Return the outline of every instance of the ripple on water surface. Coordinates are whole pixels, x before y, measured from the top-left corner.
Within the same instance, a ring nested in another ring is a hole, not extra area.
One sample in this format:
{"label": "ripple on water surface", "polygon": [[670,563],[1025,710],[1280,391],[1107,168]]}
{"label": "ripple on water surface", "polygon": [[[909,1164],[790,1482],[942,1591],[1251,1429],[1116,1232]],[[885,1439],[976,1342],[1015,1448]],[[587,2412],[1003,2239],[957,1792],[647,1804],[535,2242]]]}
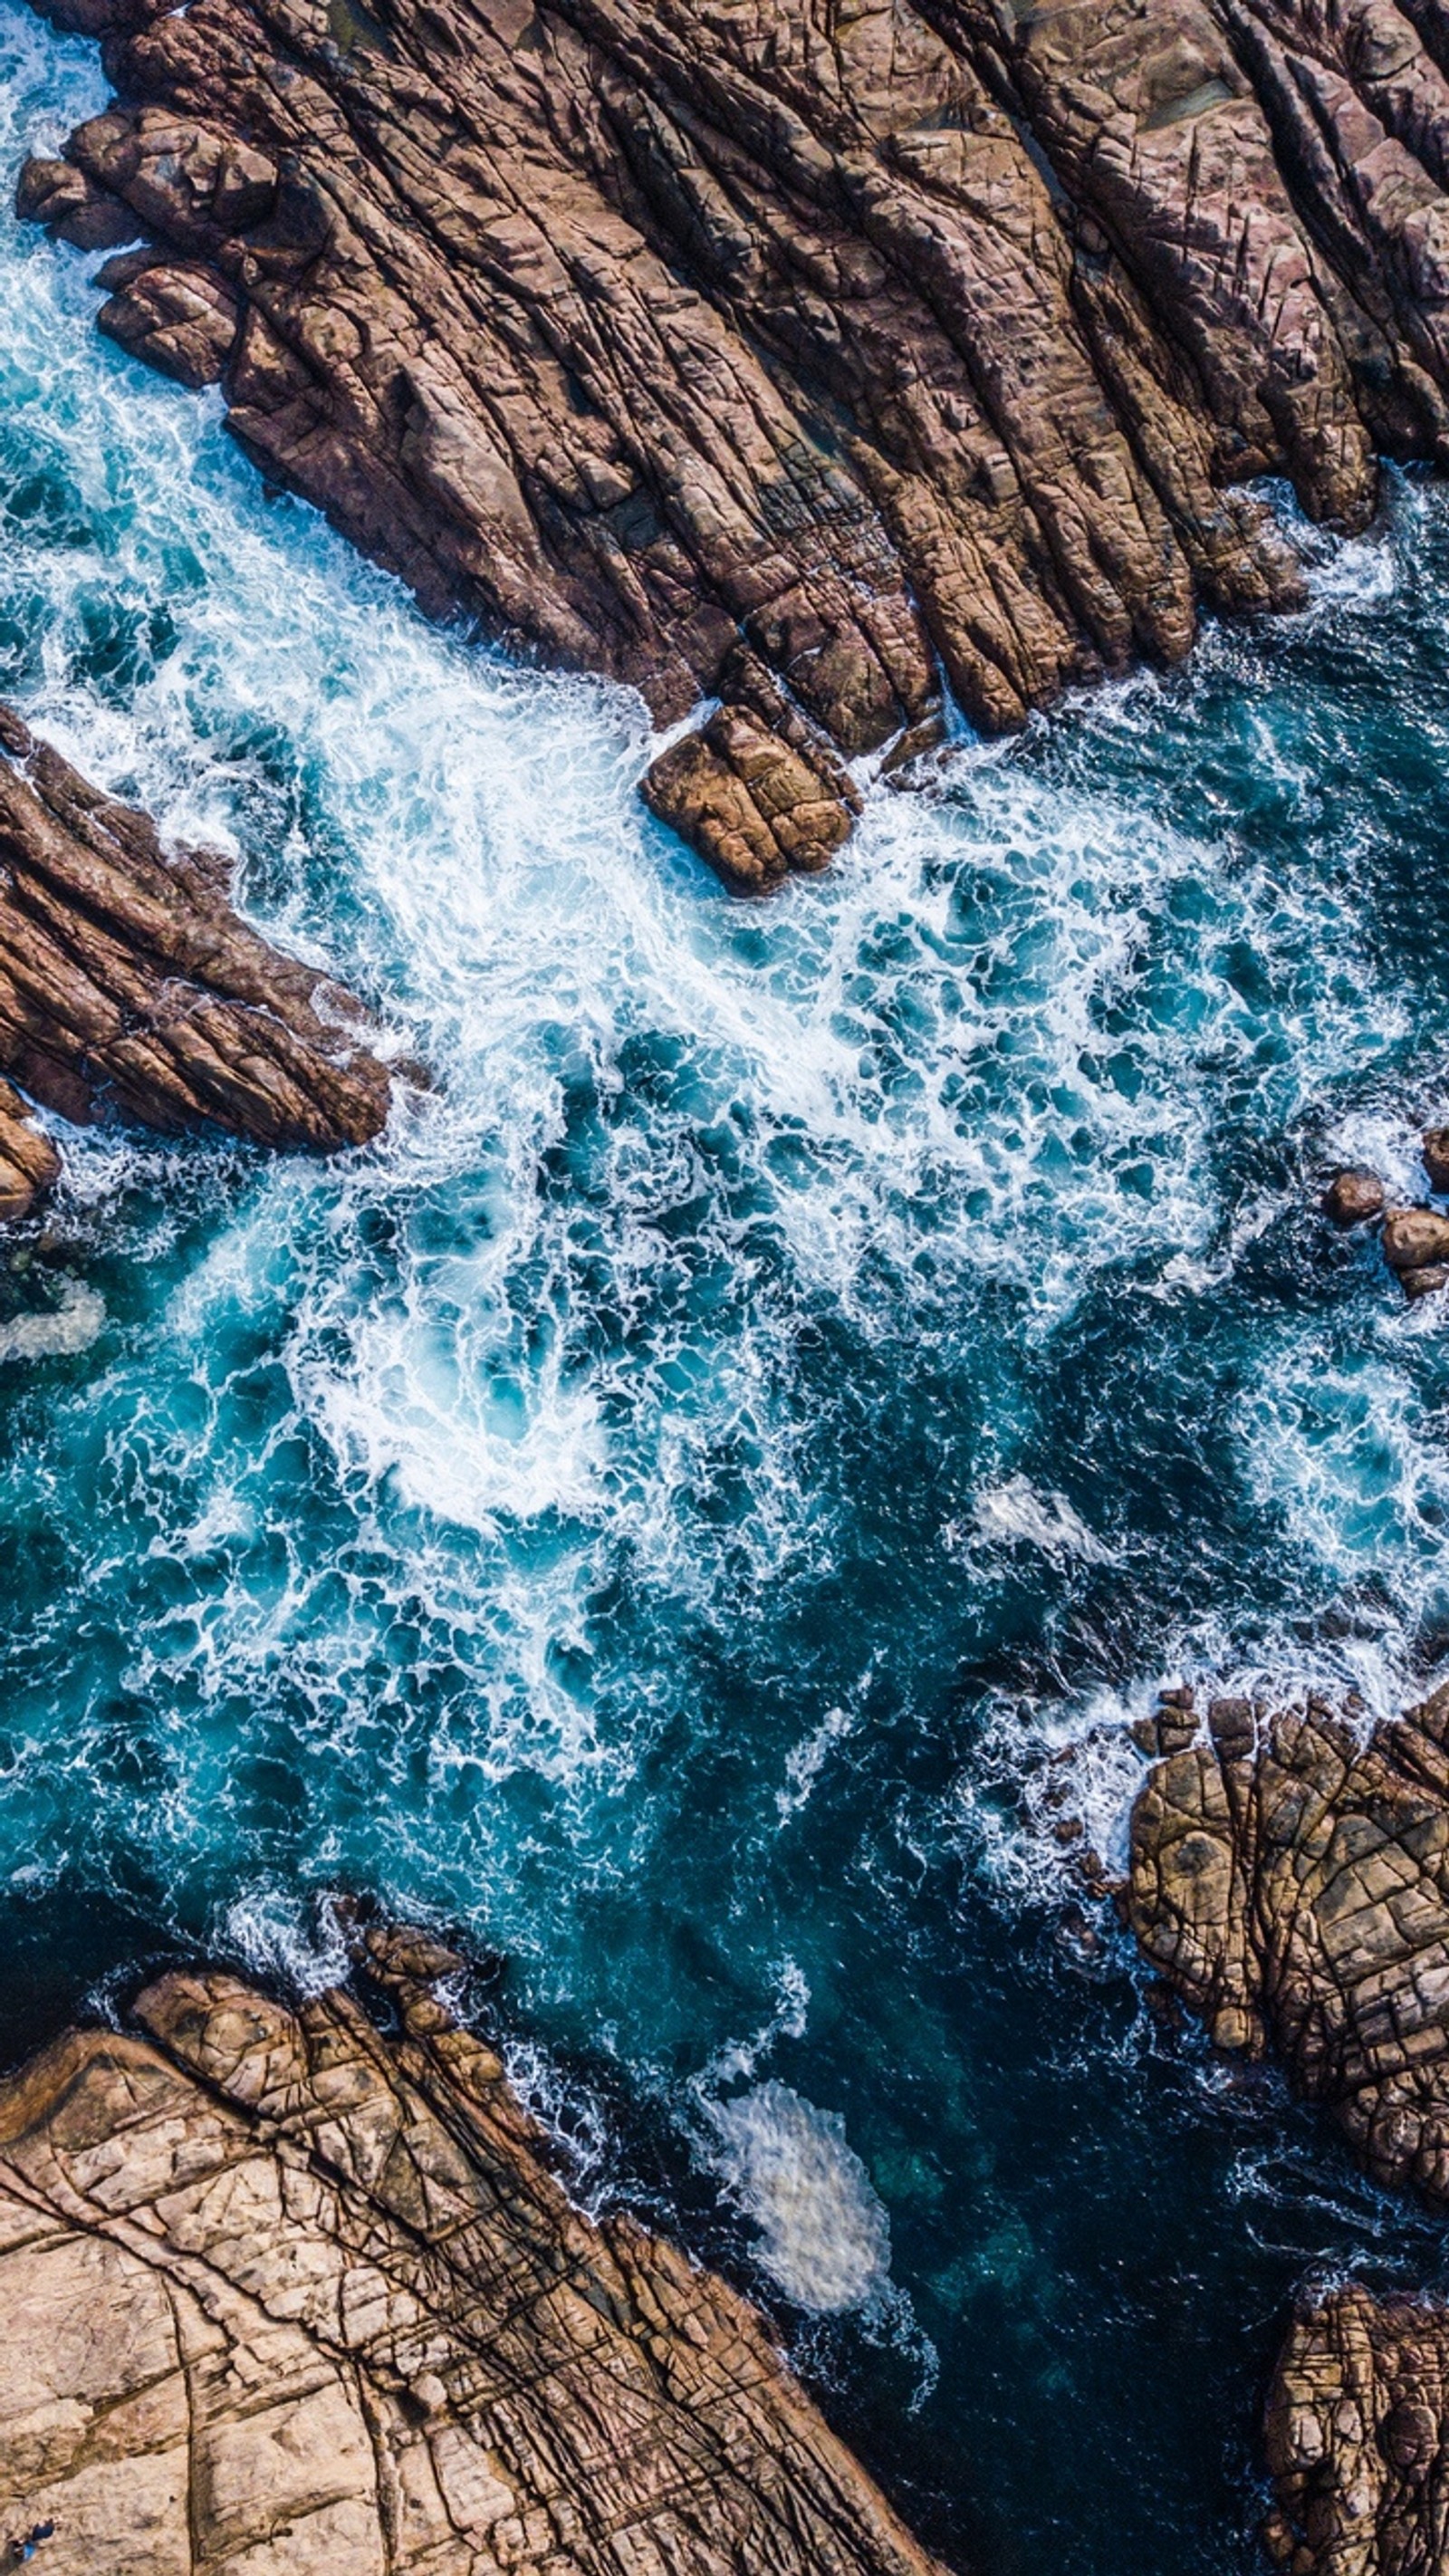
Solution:
{"label": "ripple on water surface", "polygon": [[[339,1878],[460,1918],[513,1956],[513,1997],[578,2135],[796,2304],[801,2352],[910,2507],[980,2570],[1247,2566],[1253,2407],[1288,2282],[1311,2255],[1385,2257],[1373,2203],[1279,2095],[1160,2051],[1120,1960],[1059,1944],[1021,1763],[1186,1664],[1351,1674],[1382,1705],[1442,1624],[1445,1361],[1434,1305],[1403,1311],[1361,1247],[1323,1244],[1306,1197],[1326,1153],[1371,1151],[1411,1181],[1416,1117],[1445,1103],[1449,516],[1437,493],[1399,484],[1382,533],[1318,558],[1307,617],[1207,640],[1188,674],[1134,681],[994,749],[961,745],[911,793],[876,792],[845,860],[762,910],[733,907],[635,802],[648,725],[617,691],[518,671],[432,629],[297,504],[271,499],[222,433],[218,405],[151,380],[90,332],[93,261],[14,231],[0,230],[0,686],[96,778],[232,854],[251,914],[367,991],[440,1078],[375,1147],[326,1167],[101,1131],[74,1142],[52,1251],[0,1300],[0,1542],[10,1598],[0,1739],[0,1868],[14,1934],[57,1923],[88,1974],[107,1940],[206,1934],[303,1977],[330,1966],[308,1891]],[[4,170],[103,101],[94,55],[0,5]],[[1120,1732],[1097,1758],[1104,1832],[1135,1776]]]}

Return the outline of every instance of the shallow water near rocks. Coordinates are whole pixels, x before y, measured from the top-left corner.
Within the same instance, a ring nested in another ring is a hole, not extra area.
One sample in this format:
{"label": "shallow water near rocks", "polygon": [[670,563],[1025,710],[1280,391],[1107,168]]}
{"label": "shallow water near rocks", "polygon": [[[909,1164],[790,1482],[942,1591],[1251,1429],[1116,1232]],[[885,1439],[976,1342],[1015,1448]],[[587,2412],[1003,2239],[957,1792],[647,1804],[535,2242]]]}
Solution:
{"label": "shallow water near rocks", "polygon": [[[572,2140],[582,2193],[630,2192],[771,2298],[802,2365],[922,2531],[979,2574],[1220,2576],[1255,2565],[1255,2415],[1291,2285],[1315,2262],[1423,2282],[1445,2273],[1442,2231],[1368,2193],[1318,2123],[1155,2028],[1110,1933],[1082,1939],[1043,1757],[1098,1732],[1082,1769],[1100,1842],[1117,1835],[1138,1764],[1122,1728],[1164,1677],[1206,1672],[1354,1681],[1371,1707],[1392,1707],[1448,1643],[1449,1345],[1435,1301],[1406,1310],[1368,1247],[1326,1239],[1311,1206],[1325,1161],[1363,1152],[1411,1185],[1417,1122],[1449,1108],[1449,494],[1399,482],[1373,538],[1337,549],[1304,533],[1316,594],[1304,618],[1208,637],[1189,670],[1077,703],[1007,747],[960,746],[910,793],[877,792],[842,864],[761,910],[737,907],[636,805],[648,727],[617,692],[523,672],[431,628],[299,505],[271,498],[222,433],[218,405],[151,380],[91,332],[93,261],[19,233],[0,224],[0,689],[101,781],[233,856],[250,914],[366,991],[439,1079],[374,1148],[326,1167],[102,1130],[71,1140],[68,1188],[0,1295],[0,1909],[9,1963],[0,2044],[14,2058],[84,1994],[167,1946],[203,1942],[304,1981],[336,1968],[319,1890],[358,1884],[503,1951],[519,2079]],[[96,57],[0,0],[0,179],[103,101]]]}

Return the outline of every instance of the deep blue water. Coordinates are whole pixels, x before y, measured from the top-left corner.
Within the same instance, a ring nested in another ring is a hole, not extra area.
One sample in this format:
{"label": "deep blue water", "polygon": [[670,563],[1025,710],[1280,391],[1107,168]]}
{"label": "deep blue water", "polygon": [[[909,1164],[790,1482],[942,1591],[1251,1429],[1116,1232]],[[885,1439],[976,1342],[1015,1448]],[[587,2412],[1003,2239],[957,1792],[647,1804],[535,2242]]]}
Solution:
{"label": "deep blue water", "polygon": [[[91,332],[93,261],[18,232],[0,225],[0,689],[101,781],[234,855],[245,908],[368,993],[440,1079],[375,1148],[326,1167],[106,1130],[70,1138],[67,1191],[0,1283],[0,1884],[6,2056],[157,1950],[203,1942],[304,1981],[334,1961],[321,1892],[357,1884],[508,1956],[501,2003],[522,2081],[573,2141],[581,2193],[628,2192],[771,2301],[801,2363],[921,2528],[978,2576],[1220,2576],[1255,2565],[1255,2415],[1291,2284],[1315,2261],[1422,2280],[1445,2268],[1439,2230],[1369,2194],[1316,2121],[1156,2028],[1111,1927],[1084,1952],[1051,1794],[1065,1777],[1112,1849],[1140,1768],[1125,1723],[1183,1673],[1347,1680],[1388,1708],[1448,1644],[1449,1371],[1442,1311],[1403,1308],[1369,1250],[1326,1240],[1312,1203],[1326,1161],[1365,1151],[1410,1183],[1417,1123],[1449,1106],[1449,495],[1400,481],[1372,537],[1345,548],[1298,531],[1315,583],[1305,617],[1207,637],[1189,669],[1073,704],[1008,747],[962,744],[912,793],[877,790],[839,867],[760,910],[736,907],[636,804],[648,724],[619,692],[520,672],[432,629],[300,506],[271,499],[221,431],[218,405],[151,380]],[[0,0],[0,180],[103,100],[96,58]]]}

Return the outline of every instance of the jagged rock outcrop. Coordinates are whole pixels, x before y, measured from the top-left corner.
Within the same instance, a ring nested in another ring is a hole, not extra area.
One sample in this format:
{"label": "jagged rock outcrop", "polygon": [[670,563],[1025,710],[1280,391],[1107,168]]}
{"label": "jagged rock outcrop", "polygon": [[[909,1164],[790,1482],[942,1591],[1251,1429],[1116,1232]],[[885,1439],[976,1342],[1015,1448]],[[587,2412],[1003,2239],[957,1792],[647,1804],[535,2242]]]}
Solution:
{"label": "jagged rock outcrop", "polygon": [[1302,2299],[1279,2357],[1266,2409],[1265,2446],[1276,2499],[1264,2535],[1271,2558],[1293,2576],[1432,2576],[1445,2565],[1449,2531],[1449,2312],[1439,2303],[1375,2297],[1359,2284],[1348,2284]]}
{"label": "jagged rock outcrop", "polygon": [[[203,852],[163,852],[150,818],[99,793],[8,709],[0,707],[0,1065],[34,1099],[72,1121],[86,1122],[107,1106],[170,1133],[208,1124],[272,1146],[332,1149],[376,1135],[388,1115],[389,1076],[366,1042],[369,1031],[360,1007],[316,971],[282,955],[239,919],[226,897],[226,863]],[[32,1195],[56,1177],[57,1157],[8,1083],[0,1083],[0,1216],[21,1213]]]}
{"label": "jagged rock outcrop", "polygon": [[940,2576],[784,2369],[760,2319],[732,2290],[624,2217],[590,2223],[569,2206],[493,2053],[457,2024],[436,1988],[463,1963],[428,1939],[373,1931],[364,1966],[394,2006],[395,2035],[384,2037],[353,1995],[338,1990],[290,2009],[225,1973],[167,1975],[135,2007],[144,2036],[74,2031],[0,2090],[0,2533],[55,2520],[40,2562],[49,2576],[259,2576],[263,2568],[303,2576],[492,2576],[499,2570],[589,2576]]}
{"label": "jagged rock outcrop", "polygon": [[1366,1734],[1360,1712],[1337,1713],[1320,1697],[1276,1714],[1237,1699],[1211,1702],[1201,1738],[1190,1709],[1170,1703],[1162,1714],[1165,1758],[1152,1769],[1133,1809],[1129,1920],[1143,1952],[1225,2048],[1276,2055],[1306,2097],[1328,2105],[1362,2161],[1381,2185],[1414,2186],[1440,2203],[1449,2202],[1449,1685],[1415,1708]]}
{"label": "jagged rock outcrop", "polygon": [[1375,504],[1374,450],[1444,461],[1449,441],[1449,12],[1434,0],[1128,0],[1023,8],[1007,0],[869,0],[844,15],[821,0],[487,0],[46,0],[64,25],[104,36],[118,103],[20,176],[20,209],[85,247],[143,246],[107,268],[102,327],[187,383],[221,382],[235,433],[269,473],[307,495],[439,613],[462,609],[545,656],[636,683],[664,724],[717,696],[721,714],[652,772],[648,800],[746,890],[823,862],[847,830],[853,800],[842,764],[930,720],[944,677],[978,725],[1009,728],[1071,681],[1188,649],[1198,603],[1225,610],[1288,605],[1301,596],[1297,570],[1243,478],[1285,472],[1313,516],[1361,527]]}

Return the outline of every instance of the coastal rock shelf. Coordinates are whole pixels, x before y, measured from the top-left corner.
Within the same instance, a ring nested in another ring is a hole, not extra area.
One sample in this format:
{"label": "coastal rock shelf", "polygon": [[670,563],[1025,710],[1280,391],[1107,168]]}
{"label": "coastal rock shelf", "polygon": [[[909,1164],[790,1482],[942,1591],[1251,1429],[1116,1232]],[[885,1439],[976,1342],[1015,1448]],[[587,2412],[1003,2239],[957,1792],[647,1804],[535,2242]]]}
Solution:
{"label": "coastal rock shelf", "polygon": [[1449,2315],[1440,2304],[1378,2298],[1352,2283],[1302,2301],[1278,2361],[1266,2410],[1266,2451],[1276,2502],[1264,2534],[1272,2560],[1296,2576],[1426,2576],[1444,2564],[1444,2534],[1449,2525],[1449,2450]]}
{"label": "coastal rock shelf", "polygon": [[1236,1698],[1210,1702],[1203,1741],[1190,1710],[1168,1703],[1156,1723],[1166,1750],[1135,1803],[1131,1831],[1130,1922],[1142,1951],[1226,2049],[1276,2055],[1308,2098],[1328,2105],[1369,2171],[1383,2186],[1413,2186],[1449,2205],[1449,1686],[1369,1735],[1319,1697],[1272,1715]]}
{"label": "coastal rock shelf", "polygon": [[979,0],[787,10],[671,0],[221,0],[52,0],[63,25],[103,36],[118,103],[20,175],[20,210],[88,248],[111,248],[101,327],[186,384],[222,383],[235,433],[268,473],[306,495],[438,613],[461,610],[547,659],[637,684],[662,725],[720,703],[649,775],[647,798],[744,891],[823,865],[847,832],[855,799],[844,761],[930,741],[945,681],[978,726],[1010,728],[1072,681],[1188,650],[1199,604],[1227,611],[1293,605],[1301,579],[1268,513],[1234,486],[1257,474],[1286,474],[1312,517],[1359,529],[1375,507],[1375,455],[1449,457],[1449,14],[1438,0],[1112,0],[1092,9]]}
{"label": "coastal rock shelf", "polygon": [[300,2576],[492,2576],[496,2569],[611,2576],[941,2576],[785,2371],[758,2315],[722,2283],[623,2217],[592,2224],[574,2211],[540,2159],[541,2137],[510,2091],[499,2059],[455,2021],[436,1989],[464,1963],[429,1940],[373,1929],[361,1945],[366,1982],[388,1998],[395,2035],[384,2038],[353,1995],[336,1990],[291,2010],[225,1973],[175,1973],[148,1989],[135,2008],[146,2037],[76,2030],[0,2088],[0,2531],[56,2522],[42,2555],[46,2576],[248,2576],[264,2567]]}
{"label": "coastal rock shelf", "polygon": [[[1321,1697],[1276,1713],[1235,1698],[1209,1702],[1203,1728],[1187,1692],[1171,1692],[1144,1732],[1161,1755],[1133,1807],[1128,1919],[1145,1956],[1227,2049],[1275,2055],[1307,2098],[1327,2105],[1375,2180],[1449,2205],[1449,1685],[1404,1715],[1367,1732],[1359,1710],[1336,1711]],[[1271,2557],[1295,2576],[1408,2576],[1443,2568],[1449,2516],[1449,2314],[1440,2304],[1376,2296],[1350,2282],[1302,2298],[1278,2360],[1265,2417],[1265,2449],[1276,2500],[1264,2534]]]}
{"label": "coastal rock shelf", "polygon": [[[107,1105],[167,1133],[208,1125],[275,1147],[336,1148],[365,1141],[381,1130],[388,1112],[389,1073],[368,1047],[361,1008],[317,971],[276,952],[236,915],[225,895],[226,862],[202,852],[163,852],[150,818],[104,796],[0,706],[0,1063],[32,1098],[74,1122],[87,1122]],[[0,1083],[0,1215],[15,1216],[58,1174],[58,1158],[9,1083]]]}

